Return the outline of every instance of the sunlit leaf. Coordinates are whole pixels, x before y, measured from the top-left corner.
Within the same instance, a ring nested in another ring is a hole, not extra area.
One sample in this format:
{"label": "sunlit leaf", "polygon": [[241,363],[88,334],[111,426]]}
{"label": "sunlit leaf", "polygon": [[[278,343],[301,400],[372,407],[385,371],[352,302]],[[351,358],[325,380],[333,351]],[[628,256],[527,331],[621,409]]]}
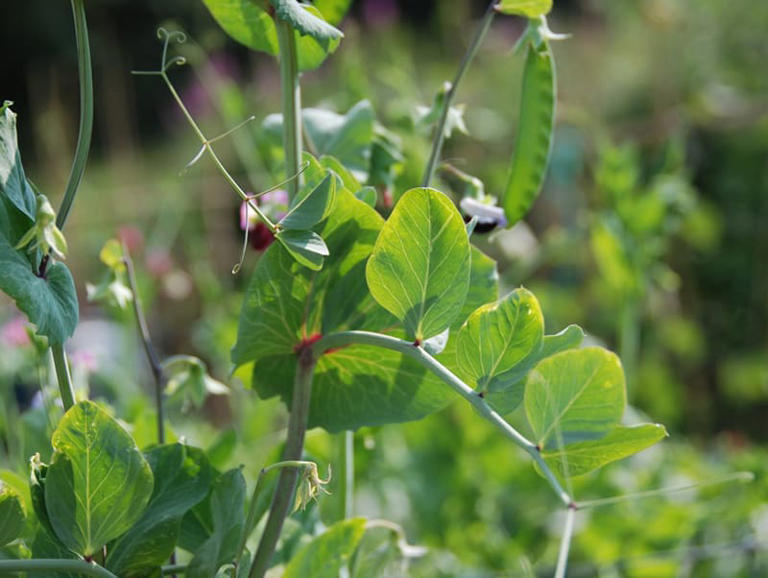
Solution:
{"label": "sunlit leaf", "polygon": [[320,270],[323,266],[324,258],[329,255],[329,250],[323,239],[316,233],[312,231],[289,230],[278,231],[275,237],[280,243],[291,255],[298,263],[315,271]]}
{"label": "sunlit leaf", "polygon": [[309,576],[316,578],[337,578],[348,563],[357,545],[364,534],[366,521],[362,517],[337,522],[298,551],[286,567],[282,578],[305,578]]}
{"label": "sunlit leaf", "polygon": [[501,13],[523,16],[529,18],[537,18],[547,14],[552,10],[553,0],[500,0],[495,9]]}
{"label": "sunlit leaf", "polygon": [[336,178],[333,173],[328,172],[324,179],[302,197],[298,197],[296,201],[285,216],[279,221],[279,225],[284,229],[307,230],[313,227],[327,216],[335,200],[336,188]]}

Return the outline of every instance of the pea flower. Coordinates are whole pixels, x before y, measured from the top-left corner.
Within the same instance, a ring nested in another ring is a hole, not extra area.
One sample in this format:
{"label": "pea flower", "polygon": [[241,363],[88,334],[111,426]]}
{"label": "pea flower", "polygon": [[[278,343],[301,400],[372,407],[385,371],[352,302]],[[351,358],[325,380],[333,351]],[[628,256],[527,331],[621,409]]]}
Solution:
{"label": "pea flower", "polygon": [[66,240],[56,224],[56,213],[47,198],[41,194],[36,195],[37,206],[35,222],[19,241],[15,248],[19,250],[31,244],[32,249],[38,248],[45,254],[51,253],[56,259],[65,260],[67,249]]}

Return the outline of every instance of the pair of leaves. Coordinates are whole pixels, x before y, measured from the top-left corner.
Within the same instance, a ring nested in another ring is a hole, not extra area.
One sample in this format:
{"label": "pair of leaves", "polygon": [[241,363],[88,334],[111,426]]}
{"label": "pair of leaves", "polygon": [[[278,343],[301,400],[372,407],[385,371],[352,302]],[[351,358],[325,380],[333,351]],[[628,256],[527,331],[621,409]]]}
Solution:
{"label": "pair of leaves", "polygon": [[[279,51],[275,21],[268,11],[270,7],[266,1],[243,0],[203,0],[206,6],[222,29],[236,41],[254,50],[276,55]],[[272,2],[276,16],[294,26],[298,55],[299,70],[311,70],[320,66],[327,56],[335,51],[342,36],[341,32],[326,22],[317,7],[299,4],[296,0],[276,0]]]}
{"label": "pair of leaves", "polygon": [[17,305],[37,327],[37,334],[48,337],[50,344],[62,344],[73,332],[78,320],[78,307],[75,286],[66,265],[55,263],[48,267],[44,278],[37,276],[37,268],[40,257],[39,251],[22,252],[14,247],[35,223],[37,204],[35,193],[25,176],[17,143],[16,116],[10,109],[10,103],[6,102],[0,109],[0,271],[0,289],[11,297]]}
{"label": "pair of leaves", "polygon": [[152,471],[131,437],[117,422],[91,401],[83,401],[70,408],[60,422],[52,437],[52,444],[55,450],[50,466],[39,465],[33,472],[33,498],[39,518],[68,549],[82,556],[91,556],[107,543],[122,535],[140,518],[150,498],[154,482]]}

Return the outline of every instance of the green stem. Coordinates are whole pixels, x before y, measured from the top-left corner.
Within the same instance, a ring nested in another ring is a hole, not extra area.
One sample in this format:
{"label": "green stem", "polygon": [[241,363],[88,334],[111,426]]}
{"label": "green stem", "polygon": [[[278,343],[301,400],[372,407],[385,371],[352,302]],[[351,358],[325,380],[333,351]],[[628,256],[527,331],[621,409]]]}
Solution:
{"label": "green stem", "polygon": [[484,39],[496,13],[497,0],[491,0],[473,39],[463,57],[456,74],[445,95],[444,106],[434,132],[432,148],[422,181],[422,186],[428,187],[432,180],[441,155],[444,139],[444,130],[453,101],[459,84],[463,78]]}
{"label": "green stem", "polygon": [[186,565],[178,564],[170,564],[161,568],[161,575],[166,576],[164,575],[182,574],[186,573],[187,567]]}
{"label": "green stem", "polygon": [[620,321],[619,354],[626,376],[628,390],[632,384],[639,354],[640,336],[639,310],[637,298],[632,297],[627,297],[622,307]]}
{"label": "green stem", "polygon": [[68,216],[84,172],[91,143],[93,120],[93,95],[92,68],[84,0],[72,0],[78,60],[80,103],[80,118],[79,131],[75,154],[63,200],[57,215],[56,224],[59,229],[63,229]]}
{"label": "green stem", "polygon": [[[302,134],[301,101],[299,78],[297,48],[294,30],[290,23],[277,19],[276,25],[280,57],[280,70],[283,117],[283,133],[286,168],[285,166],[286,177],[299,173],[299,168],[302,152]],[[292,199],[296,196],[300,183],[298,179],[289,184],[289,191]]]}
{"label": "green stem", "polygon": [[408,341],[377,333],[362,331],[347,331],[325,336],[314,345],[314,350],[321,354],[327,350],[357,343],[381,347],[397,351],[414,359],[432,372],[472,405],[481,416],[497,428],[508,438],[525,451],[532,457],[558,497],[567,506],[571,506],[573,501],[569,494],[565,491],[558,480],[541,455],[540,448],[527,439],[508,423],[486,403],[483,397],[430,355],[422,348]]}
{"label": "green stem", "polygon": [[[312,349],[307,347],[299,352],[293,391],[293,395],[283,458],[286,461],[295,461],[301,459],[307,425],[312,382],[316,360]],[[267,522],[260,543],[254,556],[248,578],[263,578],[268,569],[280,535],[284,521],[289,512],[299,470],[295,468],[282,468]]]}
{"label": "green stem", "polygon": [[102,567],[82,560],[68,559],[22,559],[18,560],[0,560],[0,575],[5,575],[6,573],[29,572],[70,573],[92,576],[103,578],[118,578],[114,574]]}
{"label": "green stem", "polygon": [[61,397],[65,412],[75,404],[75,396],[68,363],[66,358],[66,354],[62,344],[51,345],[51,349]]}
{"label": "green stem", "polygon": [[343,519],[351,518],[354,514],[354,432],[350,431],[343,432],[344,447],[343,472],[342,472],[344,504]]}
{"label": "green stem", "polygon": [[567,510],[564,529],[558,556],[558,559],[554,578],[565,578],[574,525],[576,510],[574,507],[569,507]]}

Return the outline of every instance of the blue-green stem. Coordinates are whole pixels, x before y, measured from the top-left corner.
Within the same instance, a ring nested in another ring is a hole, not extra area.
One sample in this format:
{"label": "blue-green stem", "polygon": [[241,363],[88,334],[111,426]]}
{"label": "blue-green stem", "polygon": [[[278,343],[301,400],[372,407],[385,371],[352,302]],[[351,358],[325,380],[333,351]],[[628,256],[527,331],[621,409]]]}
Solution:
{"label": "blue-green stem", "polygon": [[372,345],[397,351],[414,359],[432,372],[472,405],[481,416],[497,428],[508,438],[531,456],[557,496],[565,506],[571,507],[573,503],[571,496],[565,491],[554,473],[543,458],[539,447],[522,435],[487,404],[484,398],[434,358],[421,347],[415,345],[411,342],[386,335],[363,331],[347,331],[328,335],[316,342],[314,348],[318,355],[328,350],[354,344]]}
{"label": "blue-green stem", "polygon": [[[276,25],[279,50],[283,121],[283,137],[285,156],[285,169],[286,177],[298,174],[302,151],[302,129],[301,104],[296,37],[292,24],[277,18]],[[292,199],[297,194],[300,183],[298,179],[289,183],[289,192]]]}
{"label": "blue-green stem", "polygon": [[565,578],[566,574],[568,559],[573,532],[576,511],[576,507],[569,507],[567,510],[564,528],[559,551],[556,569],[554,578]]}
{"label": "blue-green stem", "polygon": [[342,475],[343,493],[343,502],[344,506],[343,517],[345,519],[353,517],[354,513],[354,432],[350,431],[343,432],[344,454]]}
{"label": "blue-green stem", "polygon": [[467,71],[484,39],[496,13],[497,0],[492,0],[489,4],[482,20],[470,45],[464,55],[454,78],[447,90],[445,95],[444,106],[434,130],[433,142],[429,158],[422,181],[422,186],[428,187],[433,179],[435,171],[439,162],[443,146],[445,126],[449,115],[450,109],[455,97],[457,88]]}
{"label": "blue-green stem", "polygon": [[65,411],[69,410],[75,403],[75,394],[68,363],[64,349],[62,344],[51,345],[51,350],[62,402]]}
{"label": "blue-green stem", "polygon": [[79,83],[80,97],[80,118],[78,139],[74,158],[62,203],[57,214],[56,223],[59,229],[63,229],[70,211],[84,172],[91,143],[93,120],[93,95],[92,68],[84,0],[71,0],[74,20],[78,60]]}
{"label": "blue-green stem", "polygon": [[[308,419],[312,383],[316,361],[312,348],[304,347],[299,351],[298,356],[287,435],[283,457],[283,461],[297,461],[301,459]],[[285,519],[289,512],[298,476],[298,470],[294,468],[282,468],[271,506],[268,519],[249,572],[249,578],[263,578],[269,568]]]}
{"label": "blue-green stem", "polygon": [[0,560],[0,575],[4,576],[9,573],[18,573],[43,572],[59,574],[73,573],[71,574],[93,576],[99,578],[117,578],[117,576],[100,566],[83,560],[67,559],[21,559],[19,560]]}

